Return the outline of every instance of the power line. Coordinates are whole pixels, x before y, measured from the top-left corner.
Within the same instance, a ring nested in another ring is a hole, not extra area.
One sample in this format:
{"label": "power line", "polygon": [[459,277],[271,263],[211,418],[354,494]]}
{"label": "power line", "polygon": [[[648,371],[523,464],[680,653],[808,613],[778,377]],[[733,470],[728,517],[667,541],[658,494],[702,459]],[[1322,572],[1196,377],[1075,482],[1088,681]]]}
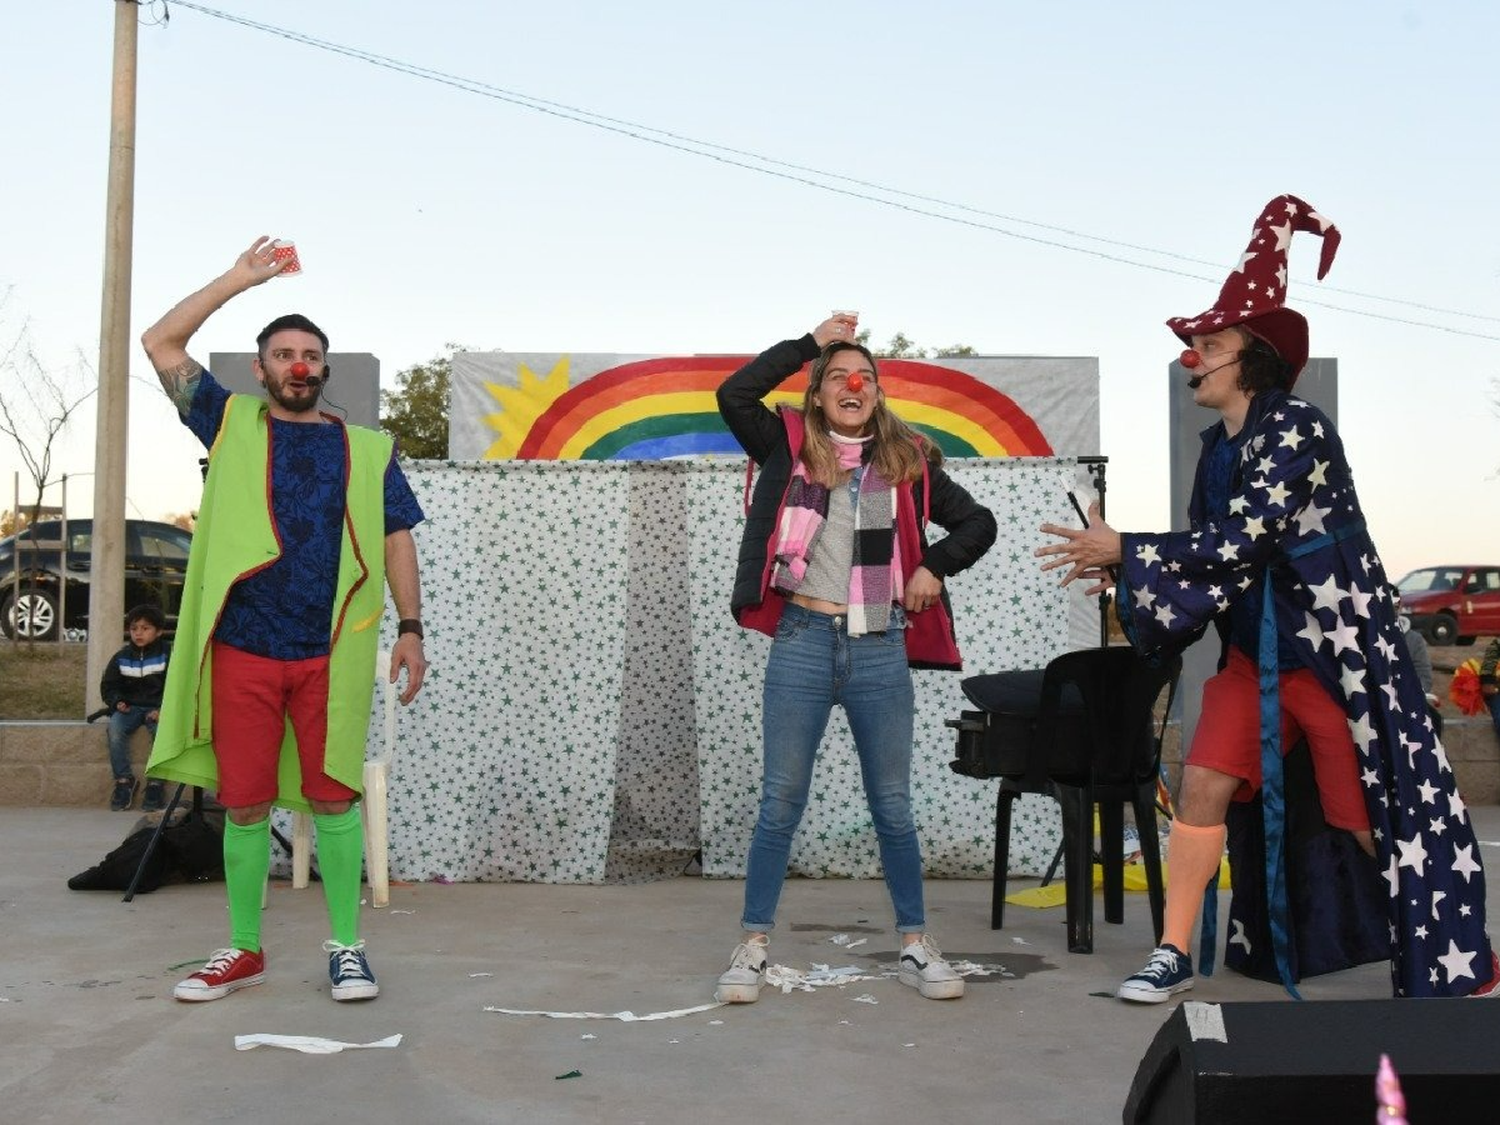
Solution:
{"label": "power line", "polygon": [[[1214,284],[1223,279],[1019,231],[964,216],[981,216],[1117,248],[1150,254],[1187,264],[1220,269],[1223,264],[928,196],[723,145],[455,75],[229,13],[187,0],[170,0],[182,8],[351,59],[636,140],[815,189],[1031,243],[1133,267]],[[1499,335],[1343,306],[1322,300],[1299,297],[1298,303],[1407,326],[1425,328],[1456,335],[1500,342]],[[1500,318],[1406,300],[1322,285],[1317,290],[1408,307],[1441,315],[1498,323]],[[941,207],[963,213],[954,216],[917,203]]]}

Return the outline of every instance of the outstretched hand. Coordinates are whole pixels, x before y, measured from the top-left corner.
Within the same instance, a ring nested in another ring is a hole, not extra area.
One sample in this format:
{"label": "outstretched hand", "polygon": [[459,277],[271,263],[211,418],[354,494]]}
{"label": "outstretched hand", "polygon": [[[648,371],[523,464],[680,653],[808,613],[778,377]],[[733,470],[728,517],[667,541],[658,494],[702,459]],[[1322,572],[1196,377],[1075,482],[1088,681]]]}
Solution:
{"label": "outstretched hand", "polygon": [[276,260],[273,256],[273,240],[268,236],[262,235],[246,250],[239,257],[227,273],[244,289],[261,284],[282,272],[290,263],[290,259]]}
{"label": "outstretched hand", "polygon": [[820,349],[835,341],[854,342],[858,326],[856,317],[849,314],[835,314],[817,326],[811,333]]}
{"label": "outstretched hand", "polygon": [[1114,582],[1107,569],[1121,561],[1121,536],[1101,519],[1098,503],[1094,501],[1088,509],[1088,527],[1082,530],[1044,522],[1040,529],[1043,533],[1062,537],[1066,542],[1037,547],[1035,555],[1050,559],[1041,567],[1044,572],[1066,566],[1070,568],[1059,583],[1065,586],[1080,578],[1091,580],[1097,583],[1084,592],[1090,596],[1113,588]]}

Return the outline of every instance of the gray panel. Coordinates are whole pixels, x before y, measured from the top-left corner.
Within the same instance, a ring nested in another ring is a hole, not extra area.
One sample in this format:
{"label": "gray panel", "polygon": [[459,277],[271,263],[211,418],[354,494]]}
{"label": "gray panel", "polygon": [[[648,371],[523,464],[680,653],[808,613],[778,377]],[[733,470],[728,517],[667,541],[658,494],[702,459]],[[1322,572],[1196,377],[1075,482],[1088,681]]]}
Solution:
{"label": "gray panel", "polygon": [[[327,361],[332,373],[322,397],[322,408],[344,418],[347,422],[373,428],[378,427],[380,400],[380,360],[371,353],[333,353],[328,354]],[[210,354],[209,369],[217,380],[233,392],[260,395],[264,393],[250,366],[257,353],[214,353]]]}
{"label": "gray panel", "polygon": [[[1199,434],[1218,420],[1217,412],[1195,406],[1187,381],[1191,373],[1176,360],[1169,365],[1169,405],[1171,508],[1171,531],[1185,530],[1188,526],[1187,511],[1197,463],[1202,446]],[[1203,683],[1216,669],[1220,644],[1217,631],[1212,629],[1184,653],[1181,685],[1175,706],[1182,723],[1182,744],[1184,756],[1190,745],[1200,712]],[[1295,386],[1295,394],[1321,409],[1337,427],[1337,360],[1312,358],[1308,361]]]}

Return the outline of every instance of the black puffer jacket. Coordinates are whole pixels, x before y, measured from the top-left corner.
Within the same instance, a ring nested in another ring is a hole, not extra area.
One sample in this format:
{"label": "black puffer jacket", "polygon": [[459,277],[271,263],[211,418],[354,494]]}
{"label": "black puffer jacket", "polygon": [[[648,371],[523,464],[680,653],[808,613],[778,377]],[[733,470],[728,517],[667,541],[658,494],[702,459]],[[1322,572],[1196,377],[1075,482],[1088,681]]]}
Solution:
{"label": "black puffer jacket", "polygon": [[[811,334],[776,344],[730,376],[717,390],[718,407],[731,432],[761,469],[755,485],[740,550],[730,607],[736,612],[761,602],[763,577],[774,539],[776,516],[792,472],[791,454],[783,421],[762,399],[820,353]],[[921,564],[942,580],[973,565],[993,544],[997,531],[994,516],[937,467],[928,472],[932,497],[927,507],[932,521],[949,533],[930,545],[922,532],[923,552]],[[917,513],[925,510],[921,480],[911,485]],[[949,601],[945,582],[942,594],[945,607]]]}

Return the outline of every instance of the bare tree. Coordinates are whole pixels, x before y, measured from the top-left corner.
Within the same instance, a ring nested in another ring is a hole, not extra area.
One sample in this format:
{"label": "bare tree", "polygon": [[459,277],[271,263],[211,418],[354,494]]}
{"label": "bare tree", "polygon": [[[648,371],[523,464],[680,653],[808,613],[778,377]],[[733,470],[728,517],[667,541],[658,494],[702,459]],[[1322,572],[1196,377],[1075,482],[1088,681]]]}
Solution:
{"label": "bare tree", "polygon": [[[34,526],[39,516],[47,488],[53,483],[53,458],[57,441],[81,405],[95,393],[98,384],[86,359],[80,351],[75,369],[60,377],[38,358],[26,324],[22,324],[15,332],[0,359],[0,432],[15,445],[36,494],[29,510],[16,522]],[[9,301],[0,298],[0,311]]]}

